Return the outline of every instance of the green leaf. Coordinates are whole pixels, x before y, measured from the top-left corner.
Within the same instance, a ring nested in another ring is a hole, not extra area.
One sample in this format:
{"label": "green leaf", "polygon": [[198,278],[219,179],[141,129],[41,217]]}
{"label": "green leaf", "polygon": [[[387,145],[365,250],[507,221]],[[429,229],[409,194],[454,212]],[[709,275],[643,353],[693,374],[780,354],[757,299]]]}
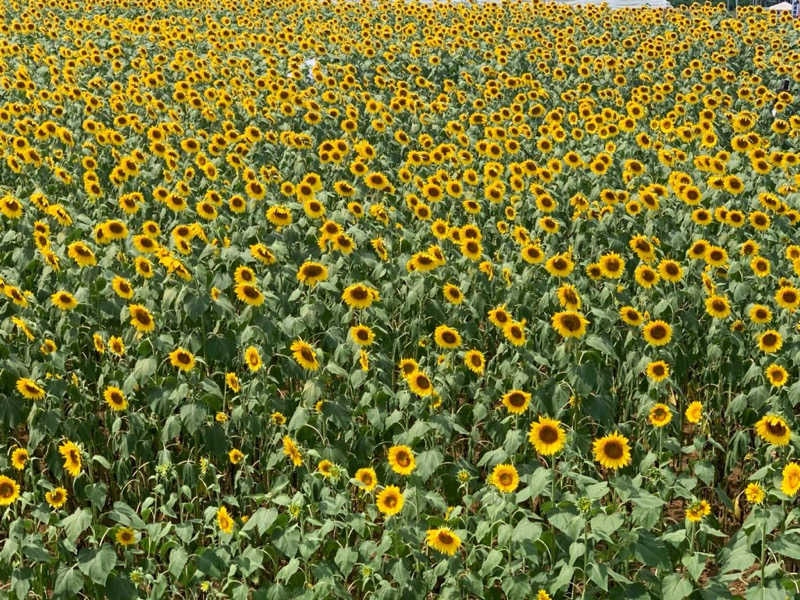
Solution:
{"label": "green leaf", "polygon": [[143,529],[147,526],[144,522],[129,505],[120,501],[116,501],[113,506],[113,510],[109,514],[110,518],[120,524],[137,529]]}
{"label": "green leaf", "polygon": [[665,577],[662,582],[662,593],[661,598],[664,600],[681,600],[689,595],[693,590],[693,586],[687,579],[683,579],[680,575],[674,573]]}
{"label": "green leaf", "polygon": [[611,541],[612,534],[618,530],[624,523],[624,519],[621,515],[614,513],[608,515],[601,513],[592,518],[590,522],[592,532],[596,534],[607,541]]}
{"label": "green leaf", "polygon": [[91,525],[92,519],[92,512],[88,509],[84,508],[76,510],[73,514],[66,517],[59,522],[59,526],[64,527],[67,539],[74,543],[81,534]]}
{"label": "green leaf", "polygon": [[542,526],[527,519],[523,518],[513,530],[511,538],[513,542],[523,542],[528,541],[532,542],[538,540],[542,533]]}
{"label": "green leaf", "polygon": [[111,600],[133,600],[138,598],[138,594],[136,588],[128,577],[113,575],[106,586],[106,596]]}
{"label": "green leaf", "polygon": [[498,550],[492,549],[487,555],[482,564],[480,570],[480,575],[484,577],[490,575],[493,570],[502,563],[502,553]]}
{"label": "green leaf", "polygon": [[188,555],[185,549],[181,546],[177,546],[171,550],[169,557],[169,572],[174,578],[178,579],[180,576],[188,560]]}
{"label": "green leaf", "polygon": [[113,548],[109,544],[105,544],[98,550],[84,550],[80,552],[78,559],[78,565],[82,573],[87,576],[95,583],[104,587],[108,576],[116,564],[116,554]]}
{"label": "green leaf", "polygon": [[276,581],[281,582],[288,583],[288,580],[296,573],[300,566],[300,560],[297,558],[292,558],[284,567],[280,569],[276,575]]}
{"label": "green leaf", "polygon": [[697,582],[701,574],[705,568],[705,566],[708,555],[700,553],[693,553],[695,554],[683,556],[681,562],[686,568],[693,580]]}
{"label": "green leaf", "polygon": [[278,512],[273,508],[266,509],[264,508],[259,508],[248,520],[242,528],[243,533],[257,528],[259,535],[263,535],[272,525],[278,516]]}
{"label": "green leaf", "polygon": [[73,597],[77,596],[78,592],[83,588],[84,580],[81,572],[73,567],[59,571],[53,591],[55,596]]}
{"label": "green leaf", "polygon": [[597,350],[606,355],[612,358],[616,358],[616,355],[613,349],[605,339],[595,334],[587,334],[584,339],[585,343],[590,347]]}
{"label": "green leaf", "polygon": [[342,546],[337,550],[334,560],[335,563],[344,577],[347,578],[351,571],[358,557],[358,553],[346,546]]}
{"label": "green leaf", "polygon": [[442,462],[443,456],[439,450],[429,450],[419,454],[416,459],[417,467],[415,473],[424,483],[432,475]]}
{"label": "green leaf", "polygon": [[575,515],[570,513],[562,512],[550,516],[548,519],[552,525],[567,535],[570,540],[576,540],[582,531],[586,523],[585,519],[579,515]]}
{"label": "green leaf", "polygon": [[788,540],[786,535],[784,534],[771,543],[769,546],[772,551],[795,560],[800,560],[800,544]]}
{"label": "green leaf", "polygon": [[636,558],[646,566],[666,569],[670,569],[672,565],[670,560],[667,546],[662,540],[655,538],[651,533],[641,530],[638,533],[638,539],[634,547],[634,554]]}

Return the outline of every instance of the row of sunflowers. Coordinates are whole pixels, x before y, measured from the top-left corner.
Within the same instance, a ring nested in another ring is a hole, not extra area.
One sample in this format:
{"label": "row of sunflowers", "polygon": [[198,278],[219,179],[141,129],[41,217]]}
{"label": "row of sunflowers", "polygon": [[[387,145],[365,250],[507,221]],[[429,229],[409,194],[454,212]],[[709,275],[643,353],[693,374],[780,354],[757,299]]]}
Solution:
{"label": "row of sunflowers", "polygon": [[797,456],[800,346],[800,20],[755,6],[728,13],[722,5],[699,4],[668,10],[573,7],[548,2],[342,2],[295,0],[9,0],[0,7],[0,591],[8,597],[213,598],[739,598],[775,600],[800,596],[800,460]]}

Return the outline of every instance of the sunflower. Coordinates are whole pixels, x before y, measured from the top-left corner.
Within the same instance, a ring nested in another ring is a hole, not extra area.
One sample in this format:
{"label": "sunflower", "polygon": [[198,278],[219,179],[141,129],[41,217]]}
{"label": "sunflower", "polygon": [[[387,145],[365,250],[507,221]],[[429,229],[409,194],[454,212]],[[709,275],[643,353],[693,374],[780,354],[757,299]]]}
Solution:
{"label": "sunflower", "polygon": [[766,353],[776,353],[782,346],[783,342],[781,334],[775,330],[771,329],[764,332],[759,336],[758,341],[759,349]]}
{"label": "sunflower", "polygon": [[603,277],[612,279],[619,278],[622,274],[625,268],[625,261],[619,254],[613,252],[605,254],[601,257],[597,264]]}
{"label": "sunflower", "polygon": [[532,422],[528,436],[529,441],[534,447],[539,454],[546,456],[552,455],[562,450],[565,444],[566,436],[560,421],[540,416],[538,422]]}
{"label": "sunflower", "polygon": [[342,294],[342,298],[348,306],[355,308],[364,309],[368,308],[373,302],[380,299],[378,291],[363,284],[359,283],[347,287]]}
{"label": "sunflower", "polygon": [[228,372],[225,377],[225,381],[228,388],[235,393],[239,392],[241,388],[239,380],[237,375],[233,372]]}
{"label": "sunflower", "polygon": [[782,472],[782,476],[781,491],[786,495],[792,497],[800,490],[800,465],[792,461],[785,466]]}
{"label": "sunflower", "polygon": [[502,330],[505,338],[515,346],[519,347],[525,344],[526,338],[524,326],[525,324],[525,320],[521,321],[510,321]]}
{"label": "sunflower", "polygon": [[538,264],[542,262],[546,256],[538,244],[527,244],[520,250],[520,254],[524,261],[530,264]]}
{"label": "sunflower", "polygon": [[505,308],[504,304],[488,311],[489,320],[498,328],[503,329],[506,325],[512,321],[512,317]]}
{"label": "sunflower", "polygon": [[294,466],[298,466],[302,465],[302,455],[295,442],[288,436],[284,436],[282,440],[283,446],[283,452],[292,462]]}
{"label": "sunflower", "polygon": [[656,285],[660,279],[658,272],[649,266],[644,264],[637,267],[634,272],[635,281],[643,288],[648,289]]}
{"label": "sunflower", "polygon": [[629,442],[628,438],[616,432],[593,441],[593,450],[595,461],[599,462],[603,467],[615,470],[628,465],[631,461],[631,456]]}
{"label": "sunflower", "polygon": [[124,299],[129,299],[133,296],[134,292],[133,288],[128,280],[120,276],[115,276],[112,281],[112,288],[116,294],[120,297]]}
{"label": "sunflower", "polygon": [[20,494],[20,486],[12,479],[4,475],[0,475],[0,506],[8,506],[18,499]]}
{"label": "sunflower", "polygon": [[66,503],[68,496],[67,490],[62,487],[58,487],[45,493],[45,499],[52,508],[57,509],[61,507]]}
{"label": "sunflower", "polygon": [[545,268],[552,276],[562,278],[566,277],[574,270],[574,264],[568,252],[555,255],[546,261]]}
{"label": "sunflower", "polygon": [[396,514],[402,510],[404,503],[404,497],[398,486],[391,486],[384,488],[378,495],[376,499],[376,503],[379,511],[385,515],[390,516]]}
{"label": "sunflower", "polygon": [[445,325],[440,325],[436,327],[434,334],[434,338],[437,345],[443,348],[450,349],[457,348],[461,343],[461,337],[457,330],[454,329]]}
{"label": "sunflower", "polygon": [[73,477],[77,477],[81,470],[82,463],[81,456],[81,452],[77,445],[71,441],[68,440],[61,444],[58,449],[64,460],[63,468]]}
{"label": "sunflower", "polygon": [[152,315],[146,307],[138,304],[133,304],[128,307],[131,325],[140,333],[145,333],[153,331],[155,326],[155,323]]}
{"label": "sunflower", "polygon": [[792,312],[794,312],[800,305],[800,290],[797,289],[789,285],[780,288],[775,294],[775,299],[779,306]]}
{"label": "sunflower", "polygon": [[517,389],[513,389],[502,396],[502,403],[511,414],[523,414],[529,405],[531,400],[531,394],[527,392]]}
{"label": "sunflower", "polygon": [[16,383],[16,388],[25,398],[33,400],[39,400],[45,398],[45,390],[39,386],[32,380],[28,378],[19,378]]}
{"label": "sunflower", "polygon": [[226,507],[222,506],[218,510],[216,514],[218,527],[223,532],[230,535],[233,531],[234,523],[233,518],[229,514]]}
{"label": "sunflower", "polygon": [[290,349],[296,362],[309,371],[315,371],[319,368],[319,364],[317,360],[317,355],[313,347],[306,342],[301,340],[296,340],[291,344]]}
{"label": "sunflower", "polygon": [[725,296],[715,295],[706,299],[705,304],[707,313],[717,319],[723,319],[727,317],[731,314],[731,308],[728,300]]}
{"label": "sunflower", "polygon": [[257,372],[261,367],[263,363],[260,355],[257,348],[253,346],[249,346],[245,351],[244,356],[245,362],[249,368],[251,372]]}
{"label": "sunflower", "polygon": [[777,364],[773,363],[765,369],[765,375],[771,384],[775,387],[781,387],[788,381],[788,374],[785,368]]}
{"label": "sunflower", "polygon": [[17,470],[23,470],[25,467],[29,458],[29,453],[26,449],[22,448],[15,448],[12,453],[11,458],[12,466]]}
{"label": "sunflower", "polygon": [[570,284],[564,284],[559,287],[556,293],[561,306],[568,310],[573,311],[580,310],[582,302],[576,288]]}
{"label": "sunflower", "polygon": [[769,260],[761,256],[754,256],[751,260],[750,265],[751,269],[756,276],[761,278],[765,277],[769,275],[771,271],[771,264]]}
{"label": "sunflower", "polygon": [[371,492],[377,485],[377,477],[373,468],[361,468],[356,471],[354,478],[359,482],[359,486],[367,492]]}
{"label": "sunflower", "polygon": [[109,339],[108,344],[110,352],[118,356],[124,356],[125,352],[125,345],[121,337],[117,336],[111,336]]}
{"label": "sunflower", "polygon": [[173,366],[185,372],[190,371],[195,365],[195,357],[191,352],[181,347],[179,347],[169,354],[170,361]]}
{"label": "sunflower", "polygon": [[569,310],[556,313],[551,320],[553,328],[564,338],[579,338],[586,334],[586,325],[590,322],[580,312]]}
{"label": "sunflower", "polygon": [[244,459],[244,454],[238,449],[234,448],[228,452],[229,461],[231,464],[236,465],[240,463]]}
{"label": "sunflower", "polygon": [[128,404],[124,394],[120,388],[113,386],[107,386],[103,393],[103,396],[106,403],[112,410],[116,412],[125,410],[127,408]]}
{"label": "sunflower", "polygon": [[234,290],[239,300],[251,306],[260,306],[264,301],[264,296],[258,288],[250,284],[239,284],[235,286]]}
{"label": "sunflower", "polygon": [[514,491],[519,485],[519,477],[516,469],[513,465],[507,464],[500,464],[495,466],[490,477],[490,483],[496,487],[500,491],[504,493],[509,493]]}
{"label": "sunflower", "polygon": [[693,503],[686,511],[686,518],[691,522],[698,522],[706,515],[710,514],[711,510],[709,503],[705,500]]}
{"label": "sunflower", "polygon": [[463,292],[457,286],[448,283],[443,286],[443,294],[446,300],[452,304],[457,305],[462,304],[464,297]]}
{"label": "sunflower", "polygon": [[461,545],[461,539],[451,530],[447,528],[431,529],[426,531],[426,541],[427,545],[441,553],[452,557]]}
{"label": "sunflower", "polygon": [[401,475],[409,475],[416,467],[415,458],[410,447],[402,445],[400,446],[392,446],[388,452],[388,461],[393,471]]}
{"label": "sunflower", "polygon": [[770,322],[772,318],[772,312],[767,306],[759,304],[754,304],[750,309],[748,314],[751,321],[758,324],[764,324]]}
{"label": "sunflower", "polygon": [[63,311],[73,310],[78,304],[78,303],[74,296],[68,292],[61,290],[51,295],[51,301],[53,305]]}
{"label": "sunflower", "polygon": [[647,366],[646,371],[647,376],[654,382],[659,382],[667,378],[670,373],[669,365],[663,360],[649,362]]}
{"label": "sunflower", "polygon": [[765,497],[765,493],[763,489],[759,484],[754,482],[747,485],[744,491],[746,499],[749,503],[754,505],[762,503]]}
{"label": "sunflower", "polygon": [[685,416],[688,422],[695,424],[699,423],[702,418],[702,413],[703,407],[701,401],[692,401],[688,406],[685,412]]}
{"label": "sunflower", "polygon": [[332,478],[337,472],[338,474],[338,469],[335,464],[331,461],[327,459],[323,459],[318,463],[317,467],[317,471],[321,474],[326,478]]}
{"label": "sunflower", "polygon": [[414,393],[421,397],[426,397],[430,395],[434,392],[432,383],[429,377],[423,372],[417,369],[416,369],[408,375],[406,379],[410,387]]}
{"label": "sunflower", "polygon": [[772,414],[767,414],[758,421],[755,426],[756,432],[764,441],[777,446],[784,446],[789,444],[792,433],[785,420],[779,416]]}
{"label": "sunflower", "polygon": [[297,279],[301,282],[312,287],[318,283],[326,280],[328,276],[328,271],[326,267],[319,263],[306,261],[300,268],[297,273]]}
{"label": "sunflower", "polygon": [[137,534],[132,528],[128,527],[121,527],[116,533],[115,538],[116,542],[121,545],[126,547],[135,544],[137,541]]}
{"label": "sunflower", "polygon": [[366,347],[372,344],[374,340],[374,333],[367,325],[358,325],[350,328],[350,334],[351,338],[357,345]]}
{"label": "sunflower", "polygon": [[485,358],[482,352],[473,349],[466,352],[464,356],[464,362],[468,369],[478,375],[482,375],[485,368]]}
{"label": "sunflower", "polygon": [[642,331],[644,340],[649,344],[655,346],[661,346],[667,344],[671,340],[672,334],[672,329],[670,325],[660,319],[655,321],[652,321],[645,325]]}
{"label": "sunflower", "polygon": [[623,306],[619,311],[620,318],[628,325],[637,326],[641,324],[644,319],[642,315],[638,310],[631,306]]}
{"label": "sunflower", "polygon": [[71,258],[81,267],[91,266],[96,264],[96,258],[92,250],[82,241],[78,241],[71,243],[68,247],[68,256]]}
{"label": "sunflower", "polygon": [[665,404],[661,403],[657,403],[649,410],[649,421],[654,427],[659,428],[666,426],[672,419],[672,413],[669,407]]}

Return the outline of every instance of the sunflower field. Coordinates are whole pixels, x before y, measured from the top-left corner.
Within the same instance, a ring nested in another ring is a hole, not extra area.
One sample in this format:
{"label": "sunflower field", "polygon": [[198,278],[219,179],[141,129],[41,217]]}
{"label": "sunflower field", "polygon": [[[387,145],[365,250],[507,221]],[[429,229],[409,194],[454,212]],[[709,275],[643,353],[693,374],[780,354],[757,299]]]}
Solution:
{"label": "sunflower field", "polygon": [[800,596],[800,20],[752,6],[730,14],[718,3],[663,10],[567,6],[533,0],[496,3],[280,0],[2,0],[0,21],[0,598],[236,598],[721,599],[780,600]]}

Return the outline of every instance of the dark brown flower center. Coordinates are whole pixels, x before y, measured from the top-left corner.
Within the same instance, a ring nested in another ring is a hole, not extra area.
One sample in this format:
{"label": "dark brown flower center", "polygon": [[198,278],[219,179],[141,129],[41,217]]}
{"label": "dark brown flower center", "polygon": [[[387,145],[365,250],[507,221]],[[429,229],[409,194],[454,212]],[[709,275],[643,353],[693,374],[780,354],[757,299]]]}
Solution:
{"label": "dark brown flower center", "polygon": [[558,433],[555,427],[549,425],[545,425],[540,427],[539,432],[539,439],[543,442],[547,444],[552,444],[558,440]]}
{"label": "dark brown flower center", "polygon": [[623,449],[622,445],[619,441],[613,440],[606,443],[604,447],[604,452],[607,457],[613,460],[620,459],[623,455]]}

